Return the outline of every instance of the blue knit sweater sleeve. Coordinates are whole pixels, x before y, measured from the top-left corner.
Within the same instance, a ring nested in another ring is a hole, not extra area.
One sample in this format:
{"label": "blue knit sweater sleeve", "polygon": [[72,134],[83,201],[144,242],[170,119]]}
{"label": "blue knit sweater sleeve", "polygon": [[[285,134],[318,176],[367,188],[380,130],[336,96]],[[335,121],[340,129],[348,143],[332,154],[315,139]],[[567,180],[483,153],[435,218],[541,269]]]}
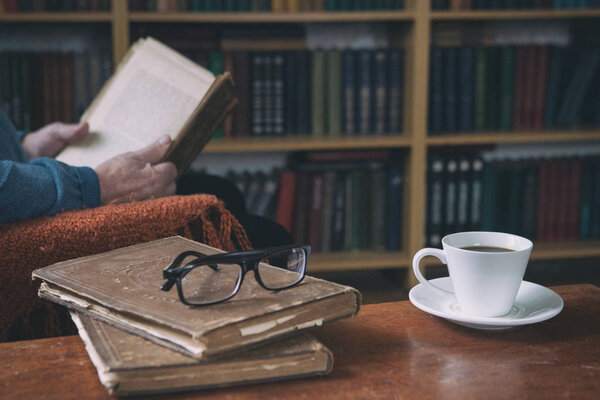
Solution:
{"label": "blue knit sweater sleeve", "polygon": [[27,162],[15,129],[8,121],[5,114],[0,109],[0,224],[17,221],[25,218],[43,215],[52,215],[62,211],[87,207],[98,207],[100,202],[100,190],[98,178],[94,170],[87,167],[74,167],[53,159],[42,158]]}

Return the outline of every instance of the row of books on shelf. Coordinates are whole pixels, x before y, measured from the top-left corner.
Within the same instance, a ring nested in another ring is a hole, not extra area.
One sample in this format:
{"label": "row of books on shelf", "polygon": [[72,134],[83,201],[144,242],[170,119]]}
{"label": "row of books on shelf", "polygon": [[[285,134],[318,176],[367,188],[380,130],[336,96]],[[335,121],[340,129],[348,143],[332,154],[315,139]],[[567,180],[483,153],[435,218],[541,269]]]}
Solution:
{"label": "row of books on shelf", "polygon": [[595,8],[600,7],[600,1],[596,0],[431,0],[432,9],[437,10],[499,10],[532,9],[576,9]]}
{"label": "row of books on shelf", "polygon": [[312,0],[308,1],[298,0],[182,0],[130,0],[130,11],[145,11],[164,12],[181,11],[204,12],[281,12],[350,11],[404,10],[404,0]]}
{"label": "row of books on shelf", "polygon": [[540,46],[490,46],[432,47],[431,54],[429,117],[429,131],[433,133],[482,131],[524,131],[582,127],[600,127],[600,93],[594,89],[600,82],[600,51],[597,47],[544,45]]}
{"label": "row of books on shelf", "polygon": [[0,12],[79,12],[102,11],[110,11],[111,5],[111,0],[0,0]]}
{"label": "row of books on shelf", "polygon": [[223,52],[213,51],[188,54],[193,59],[209,68],[214,74],[226,70],[232,73],[236,85],[239,102],[231,117],[224,125],[223,136],[230,137],[301,135],[328,136],[378,134],[399,134],[402,130],[404,55],[402,49],[382,49],[378,50],[347,50],[268,52],[229,51]]}
{"label": "row of books on shelf", "polygon": [[299,158],[286,169],[269,173],[259,172],[229,172],[228,176],[244,194],[249,212],[275,219],[291,233],[296,243],[306,243],[311,245],[314,252],[361,250],[382,250],[395,251],[400,249],[402,225],[402,204],[404,173],[400,160],[388,150],[353,152],[312,152],[294,156]]}
{"label": "row of books on shelf", "polygon": [[101,88],[104,83],[112,74],[112,58],[109,51],[80,53],[68,52],[22,53],[0,53],[0,104],[19,130],[29,131],[54,121],[72,122],[77,120]]}
{"label": "row of books on shelf", "polygon": [[568,155],[547,157],[531,154],[522,157],[499,156],[492,153],[441,154],[432,155],[428,163],[427,206],[427,219],[426,228],[428,245],[439,247],[441,238],[446,234],[458,231],[475,230],[511,232],[541,242],[550,242],[600,238],[600,153],[584,155]]}

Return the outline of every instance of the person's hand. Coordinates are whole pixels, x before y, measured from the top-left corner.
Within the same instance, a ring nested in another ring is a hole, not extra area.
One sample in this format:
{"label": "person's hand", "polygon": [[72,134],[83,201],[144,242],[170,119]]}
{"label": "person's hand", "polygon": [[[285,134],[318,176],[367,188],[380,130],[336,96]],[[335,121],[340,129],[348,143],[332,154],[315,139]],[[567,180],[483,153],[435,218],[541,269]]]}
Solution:
{"label": "person's hand", "polygon": [[175,165],[169,162],[159,163],[171,144],[170,136],[165,136],[149,146],[136,152],[125,153],[108,160],[101,164],[95,169],[100,183],[101,204],[118,203],[167,196],[175,194],[177,171]]}
{"label": "person's hand", "polygon": [[41,157],[54,157],[65,147],[69,144],[76,142],[86,136],[89,132],[89,127],[86,122],[78,124],[67,124],[59,122],[54,122],[34,132],[27,134],[23,140],[22,144],[25,151],[32,160]]}

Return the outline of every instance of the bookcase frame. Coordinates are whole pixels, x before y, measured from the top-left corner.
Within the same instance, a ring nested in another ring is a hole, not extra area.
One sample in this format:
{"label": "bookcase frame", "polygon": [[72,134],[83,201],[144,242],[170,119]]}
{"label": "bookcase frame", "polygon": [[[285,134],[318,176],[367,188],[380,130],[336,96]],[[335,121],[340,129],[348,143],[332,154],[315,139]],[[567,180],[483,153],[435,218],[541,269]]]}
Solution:
{"label": "bookcase frame", "polygon": [[[145,12],[130,12],[126,0],[112,0],[111,12],[59,13],[0,13],[0,23],[111,23],[113,56],[116,65],[130,46],[130,26],[131,22],[219,24],[242,23],[356,22],[375,21],[401,25],[406,56],[404,134],[396,136],[371,136],[306,138],[237,138],[214,141],[207,145],[204,152],[284,152],[304,150],[339,150],[371,148],[398,148],[406,150],[405,187],[402,252],[377,252],[371,251],[326,253],[312,255],[310,271],[363,270],[385,268],[410,268],[412,254],[424,246],[426,201],[426,161],[428,149],[432,146],[453,146],[508,143],[565,142],[600,140],[600,130],[535,132],[503,132],[479,134],[455,134],[440,136],[428,136],[427,127],[429,64],[432,25],[437,21],[471,21],[527,19],[531,20],[588,18],[600,20],[600,10],[565,10],[431,11],[430,0],[406,0],[406,10],[389,12],[321,12],[275,13],[237,12],[233,13]],[[600,256],[600,241],[587,241],[564,243],[535,243],[532,259],[551,259]],[[407,273],[407,287],[415,284],[413,273]]]}

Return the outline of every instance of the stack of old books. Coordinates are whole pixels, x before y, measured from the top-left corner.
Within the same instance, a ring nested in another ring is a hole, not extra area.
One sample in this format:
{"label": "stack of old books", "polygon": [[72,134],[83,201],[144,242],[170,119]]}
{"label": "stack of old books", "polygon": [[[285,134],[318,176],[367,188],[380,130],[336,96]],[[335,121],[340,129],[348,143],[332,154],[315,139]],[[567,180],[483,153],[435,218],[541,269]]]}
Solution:
{"label": "stack of old books", "polygon": [[355,315],[360,307],[361,294],[353,288],[306,276],[300,284],[285,290],[269,291],[259,286],[251,273],[247,275],[239,292],[230,300],[209,306],[191,307],[181,303],[176,290],[160,291],[163,281],[162,271],[181,252],[190,250],[205,254],[215,254],[222,251],[181,237],[171,237],[63,262],[33,271],[33,277],[43,280],[38,295],[69,308],[101,381],[111,394],[122,395],[176,391],[252,383],[325,374],[332,370],[333,358],[331,352],[316,339],[303,331],[338,319]]}

